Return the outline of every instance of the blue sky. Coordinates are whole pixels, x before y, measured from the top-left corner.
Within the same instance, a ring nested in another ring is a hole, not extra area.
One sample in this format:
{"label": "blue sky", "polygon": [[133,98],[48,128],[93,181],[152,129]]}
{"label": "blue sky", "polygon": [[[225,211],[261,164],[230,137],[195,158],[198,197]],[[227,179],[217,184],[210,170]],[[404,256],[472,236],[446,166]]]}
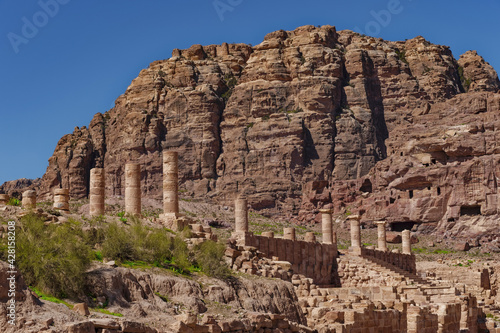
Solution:
{"label": "blue sky", "polygon": [[335,25],[338,30],[349,29],[390,40],[402,40],[421,35],[433,43],[450,45],[456,58],[469,49],[477,50],[496,70],[500,69],[500,48],[497,16],[500,11],[500,0],[466,1],[390,0],[317,1],[275,0],[190,0],[180,1],[158,0],[21,0],[0,0],[0,184],[7,180],[42,177],[58,140],[64,135],[72,132],[75,126],[88,125],[95,113],[104,112],[113,107],[115,99],[123,93],[134,77],[152,61],[169,58],[173,48],[187,48],[193,44],[219,44],[226,42],[260,43],[267,33],[280,29],[291,30],[302,25]]}

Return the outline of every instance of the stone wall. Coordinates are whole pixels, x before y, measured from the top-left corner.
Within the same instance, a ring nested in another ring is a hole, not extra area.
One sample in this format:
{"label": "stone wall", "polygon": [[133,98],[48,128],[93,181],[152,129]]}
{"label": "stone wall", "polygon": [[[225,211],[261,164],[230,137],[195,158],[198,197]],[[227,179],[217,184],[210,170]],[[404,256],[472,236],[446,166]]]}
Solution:
{"label": "stone wall", "polygon": [[245,233],[243,240],[244,245],[255,247],[267,257],[270,258],[277,257],[279,261],[287,261],[291,263],[293,272],[313,279],[314,283],[321,285],[325,285],[340,286],[340,281],[338,275],[336,257],[337,259],[338,253],[336,244],[324,244],[315,242],[297,241],[279,238],[260,236],[249,233]]}
{"label": "stone wall", "polygon": [[376,259],[378,263],[386,263],[397,267],[403,270],[414,274],[417,272],[416,267],[416,259],[414,255],[375,250],[373,249],[362,248],[362,257],[363,257],[369,260],[372,259]]}

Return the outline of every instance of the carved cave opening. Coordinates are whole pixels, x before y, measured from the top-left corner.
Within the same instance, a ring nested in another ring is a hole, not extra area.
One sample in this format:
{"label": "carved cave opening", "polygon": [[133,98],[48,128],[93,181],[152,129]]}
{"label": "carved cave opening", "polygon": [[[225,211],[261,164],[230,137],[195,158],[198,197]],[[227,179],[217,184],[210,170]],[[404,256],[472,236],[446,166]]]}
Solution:
{"label": "carved cave opening", "polygon": [[461,206],[460,211],[460,215],[463,216],[463,215],[474,216],[481,215],[481,206],[479,205],[475,205],[471,206]]}
{"label": "carved cave opening", "polygon": [[369,179],[365,179],[360,189],[361,192],[365,192],[372,193],[373,190],[371,181]]}
{"label": "carved cave opening", "polygon": [[420,225],[420,223],[418,222],[411,221],[407,222],[394,222],[390,224],[390,230],[394,232],[401,232],[405,230],[411,230],[416,226]]}

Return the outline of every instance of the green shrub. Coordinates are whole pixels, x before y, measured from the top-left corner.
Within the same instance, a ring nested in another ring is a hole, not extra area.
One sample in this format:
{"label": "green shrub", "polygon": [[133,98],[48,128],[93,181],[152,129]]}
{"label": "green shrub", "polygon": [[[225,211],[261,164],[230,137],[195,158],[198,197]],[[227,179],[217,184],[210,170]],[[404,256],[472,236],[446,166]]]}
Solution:
{"label": "green shrub", "polygon": [[7,205],[14,206],[21,206],[21,201],[19,199],[12,197],[11,197],[7,203]]}
{"label": "green shrub", "polygon": [[231,271],[223,261],[223,258],[225,250],[225,246],[221,243],[217,243],[212,241],[206,241],[197,247],[195,257],[196,261],[201,268],[203,272],[210,276],[223,279],[227,278],[231,275]]}
{"label": "green shrub", "polygon": [[136,257],[134,251],[134,240],[130,236],[130,234],[127,229],[119,225],[115,222],[108,225],[104,232],[104,241],[102,245],[102,253],[103,257],[110,259],[125,261],[126,260],[134,260]]}
{"label": "green shrub", "polygon": [[42,219],[34,215],[27,215],[20,220],[16,243],[17,265],[28,285],[37,286],[43,291],[58,297],[72,297],[80,294],[85,281],[85,273],[91,262],[93,255],[90,246],[84,242],[80,224],[71,220],[63,225],[45,225]]}

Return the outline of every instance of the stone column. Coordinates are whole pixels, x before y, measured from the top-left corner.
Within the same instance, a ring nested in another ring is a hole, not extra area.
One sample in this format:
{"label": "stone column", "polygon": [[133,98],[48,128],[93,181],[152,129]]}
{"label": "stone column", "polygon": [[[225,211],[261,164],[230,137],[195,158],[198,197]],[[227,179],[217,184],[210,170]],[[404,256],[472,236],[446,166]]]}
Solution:
{"label": "stone column", "polygon": [[387,251],[386,232],[386,221],[377,221],[376,224],[377,224],[378,240],[378,250],[383,251]]}
{"label": "stone column", "polygon": [[90,171],[90,186],[89,190],[90,212],[90,216],[99,216],[105,214],[105,176],[104,169],[100,168],[95,168]]}
{"label": "stone column", "polygon": [[177,217],[179,210],[178,187],[178,152],[174,151],[167,151],[163,153],[163,198],[164,214],[173,214]]}
{"label": "stone column", "polygon": [[141,168],[139,164],[131,163],[125,164],[125,213],[132,215],[141,215]]}
{"label": "stone column", "polygon": [[238,232],[248,232],[248,208],[247,210],[248,204],[247,199],[236,199],[235,202],[235,231]]}
{"label": "stone column", "polygon": [[361,244],[360,223],[360,216],[358,215],[350,215],[347,220],[350,220],[350,225],[351,231],[350,229],[351,239],[351,246],[349,250],[351,252],[354,254],[361,255]]}
{"label": "stone column", "polygon": [[54,209],[66,212],[69,212],[69,189],[55,189],[54,192],[54,203],[53,205]]}
{"label": "stone column", "polygon": [[296,232],[295,228],[291,227],[287,228],[284,228],[284,237],[282,238],[294,241],[296,240]]}
{"label": "stone column", "polygon": [[308,242],[314,242],[316,241],[316,237],[314,233],[315,232],[307,232],[305,235],[305,241]]}
{"label": "stone column", "polygon": [[270,238],[274,238],[274,232],[270,231],[266,231],[268,232],[262,232],[261,236]]}
{"label": "stone column", "polygon": [[402,253],[405,254],[411,254],[411,234],[410,230],[404,230],[402,233]]}
{"label": "stone column", "polygon": [[333,243],[332,238],[332,211],[328,209],[321,209],[320,212],[322,215],[322,243],[327,244],[331,244]]}
{"label": "stone column", "polygon": [[28,209],[35,209],[36,207],[37,202],[36,195],[36,191],[32,190],[28,190],[24,192],[22,196],[22,207]]}
{"label": "stone column", "polygon": [[10,199],[10,196],[7,194],[0,194],[0,205],[7,205]]}

